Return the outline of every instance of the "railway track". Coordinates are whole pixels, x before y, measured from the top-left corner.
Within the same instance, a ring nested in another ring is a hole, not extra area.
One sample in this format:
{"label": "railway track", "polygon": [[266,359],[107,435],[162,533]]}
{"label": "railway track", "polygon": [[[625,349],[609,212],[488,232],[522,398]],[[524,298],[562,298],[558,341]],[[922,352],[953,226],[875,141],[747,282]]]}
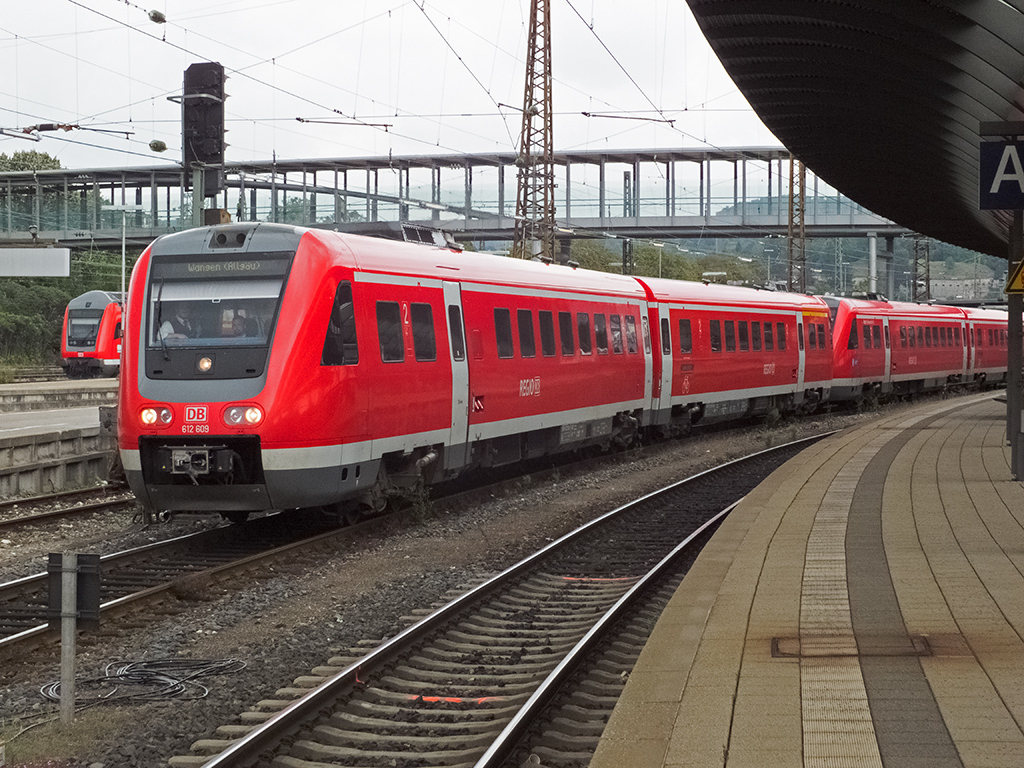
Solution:
{"label": "railway track", "polygon": [[[132,505],[135,499],[130,492],[120,492],[112,488],[107,489],[92,489],[69,491],[45,496],[4,500],[0,502],[0,532],[28,525],[51,522],[61,518],[72,517],[87,513],[104,511]],[[61,504],[57,507],[52,507],[53,504]]]}
{"label": "railway track", "polygon": [[[286,526],[274,515],[253,520],[244,526],[227,525],[101,557],[101,621],[131,611],[134,605],[145,600],[156,600],[181,586],[184,579],[191,577],[203,584],[225,578],[235,573],[268,564],[297,550],[304,551],[329,544],[336,539],[358,535],[377,523],[373,521],[339,530],[332,520],[312,514],[291,514]],[[46,573],[38,573],[0,585],[0,659],[11,658],[29,647],[56,637],[47,627],[48,586]]]}
{"label": "railway track", "polygon": [[801,441],[748,457],[697,475],[602,516],[443,606],[367,654],[356,648],[297,681],[192,746],[193,754],[171,757],[171,766],[307,768],[327,764],[363,765],[518,766],[532,755],[546,754],[544,765],[586,765],[616,697],[661,608],[718,519],[769,472],[811,441]]}

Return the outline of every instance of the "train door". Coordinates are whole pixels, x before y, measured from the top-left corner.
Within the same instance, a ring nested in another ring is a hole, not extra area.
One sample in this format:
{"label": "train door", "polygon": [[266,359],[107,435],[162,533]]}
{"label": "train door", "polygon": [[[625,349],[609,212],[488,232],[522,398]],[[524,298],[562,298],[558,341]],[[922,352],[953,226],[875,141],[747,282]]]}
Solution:
{"label": "train door", "polygon": [[803,400],[805,386],[806,362],[806,355],[804,329],[803,315],[798,313],[796,329],[798,356],[797,382],[796,384],[795,401],[800,404]]}
{"label": "train door", "polygon": [[448,332],[452,378],[451,407],[451,428],[445,455],[445,469],[452,469],[464,466],[468,460],[469,371],[467,358],[460,285],[458,282],[443,281],[446,325]]}
{"label": "train door", "polygon": [[970,349],[967,336],[968,332],[966,324],[960,320],[959,325],[961,337],[962,355],[961,378],[962,382],[967,380],[970,367]]}
{"label": "train door", "polygon": [[891,386],[892,360],[892,345],[890,333],[890,328],[889,317],[883,315],[882,320],[882,331],[884,343],[884,354],[885,356],[883,378],[882,382],[883,386],[883,391],[888,392]]}
{"label": "train door", "polygon": [[656,360],[660,360],[660,365],[655,365],[655,373],[659,375],[659,383],[655,386],[652,398],[653,424],[665,424],[669,421],[671,410],[672,376],[673,371],[672,342],[670,326],[669,307],[663,303],[658,303],[658,334],[659,344],[655,352]]}

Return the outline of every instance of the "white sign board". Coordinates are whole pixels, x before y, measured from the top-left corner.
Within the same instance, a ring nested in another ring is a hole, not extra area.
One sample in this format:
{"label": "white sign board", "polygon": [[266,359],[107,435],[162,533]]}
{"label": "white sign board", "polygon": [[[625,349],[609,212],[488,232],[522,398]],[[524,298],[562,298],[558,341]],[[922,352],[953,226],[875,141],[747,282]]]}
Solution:
{"label": "white sign board", "polygon": [[0,277],[68,277],[70,273],[70,248],[0,248]]}

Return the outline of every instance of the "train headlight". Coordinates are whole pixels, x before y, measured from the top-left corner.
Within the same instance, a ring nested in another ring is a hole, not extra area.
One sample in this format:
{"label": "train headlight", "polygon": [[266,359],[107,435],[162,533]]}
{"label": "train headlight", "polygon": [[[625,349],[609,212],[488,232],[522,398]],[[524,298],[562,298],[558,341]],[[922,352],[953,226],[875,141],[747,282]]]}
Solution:
{"label": "train headlight", "polygon": [[165,407],[154,408],[153,406],[142,410],[140,414],[140,420],[144,426],[164,426],[171,423],[173,415],[170,409]]}
{"label": "train headlight", "polygon": [[258,425],[263,420],[263,412],[259,407],[253,406],[232,406],[225,411],[224,418],[225,423],[229,426],[241,427]]}
{"label": "train headlight", "polygon": [[212,357],[204,356],[198,360],[197,368],[200,373],[208,373],[212,369],[213,365],[213,361]]}

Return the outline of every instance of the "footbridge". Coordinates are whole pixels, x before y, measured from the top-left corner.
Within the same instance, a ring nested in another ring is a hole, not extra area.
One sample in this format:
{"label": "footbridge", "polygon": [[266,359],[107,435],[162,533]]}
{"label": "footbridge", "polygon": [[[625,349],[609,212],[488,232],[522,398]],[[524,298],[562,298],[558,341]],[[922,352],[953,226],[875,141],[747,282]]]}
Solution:
{"label": "footbridge", "polygon": [[[209,170],[223,173],[224,190],[206,204],[225,211],[234,220],[329,226],[352,231],[408,224],[447,230],[457,240],[511,240],[514,231],[517,155],[495,153],[286,160],[230,163]],[[787,235],[789,222],[790,154],[785,149],[752,147],[708,150],[665,149],[563,152],[555,154],[559,237],[602,237],[652,239],[712,237],[758,237]],[[192,226],[190,179],[179,164],[149,167],[73,169],[0,173],[0,245],[53,244],[74,248],[120,245],[123,234],[133,244]],[[808,172],[804,215],[805,237],[897,237],[914,233],[859,206]]]}

